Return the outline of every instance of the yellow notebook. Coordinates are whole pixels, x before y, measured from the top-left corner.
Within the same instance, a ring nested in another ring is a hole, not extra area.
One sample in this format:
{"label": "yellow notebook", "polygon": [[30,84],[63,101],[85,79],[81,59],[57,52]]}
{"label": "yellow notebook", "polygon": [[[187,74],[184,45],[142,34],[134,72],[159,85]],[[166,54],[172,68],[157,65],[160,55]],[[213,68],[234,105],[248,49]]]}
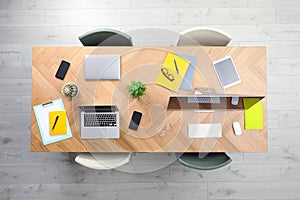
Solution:
{"label": "yellow notebook", "polygon": [[67,134],[67,130],[66,115],[66,111],[64,110],[60,110],[62,111],[50,111],[49,114],[49,125],[50,135],[60,135]]}
{"label": "yellow notebook", "polygon": [[167,55],[163,64],[157,78],[155,82],[158,84],[171,90],[177,92],[179,88],[187,70],[189,66],[189,61],[175,54],[169,52]]}
{"label": "yellow notebook", "polygon": [[263,129],[263,104],[259,104],[255,103],[258,102],[257,99],[246,99],[246,97],[243,101],[245,110],[244,116],[245,122],[245,129],[248,130],[259,130]]}

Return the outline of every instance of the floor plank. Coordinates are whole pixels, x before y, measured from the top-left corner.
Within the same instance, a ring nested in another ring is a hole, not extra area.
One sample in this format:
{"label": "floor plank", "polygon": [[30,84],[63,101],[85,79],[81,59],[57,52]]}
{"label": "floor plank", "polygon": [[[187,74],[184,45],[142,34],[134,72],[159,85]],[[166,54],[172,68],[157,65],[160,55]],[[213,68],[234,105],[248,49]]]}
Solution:
{"label": "floor plank", "polygon": [[229,9],[219,8],[204,9],[194,8],[185,9],[179,8],[175,8],[177,9],[172,9],[169,13],[170,19],[170,23],[174,25],[192,25],[196,26],[200,24],[248,24],[271,23],[275,23],[275,9],[271,8],[257,8],[253,9],[237,8],[227,8]]}
{"label": "floor plank", "polygon": [[1,101],[0,108],[0,112],[3,113],[17,113],[22,111],[22,97],[20,96],[0,96],[0,103]]}
{"label": "floor plank", "polygon": [[269,145],[274,146],[284,145],[289,146],[287,145],[294,146],[300,146],[300,136],[299,131],[300,133],[300,128],[280,128],[276,129],[269,129],[268,132],[269,136],[268,139]]}
{"label": "floor plank", "polygon": [[69,165],[59,165],[59,175],[60,173],[59,179],[60,183],[96,183],[100,184],[107,183],[122,183],[131,182],[138,183],[155,182],[153,183],[162,182],[167,182],[169,179],[169,168],[167,167],[154,172],[143,173],[141,174],[133,172],[127,174],[126,171],[119,171],[118,169],[114,170],[95,170],[84,167],[76,163],[73,163]]}
{"label": "floor plank", "polygon": [[0,194],[2,199],[12,199],[35,200],[41,200],[39,199],[48,200],[56,199],[59,200],[76,200],[83,199],[92,200],[97,199],[97,186],[94,184],[46,184],[42,183],[32,184],[5,184],[1,183],[0,186]]}
{"label": "floor plank", "polygon": [[49,2],[44,0],[40,1],[32,0],[20,0],[14,1],[6,0],[2,0],[0,4],[1,11],[2,10],[37,10],[44,9],[59,10],[80,9],[92,9],[115,8],[113,7],[122,8],[129,8],[130,4],[130,0],[117,1],[119,0],[87,0],[83,2],[75,2],[71,0],[66,0],[62,1],[58,0],[52,0],[50,4]]}
{"label": "floor plank", "polygon": [[288,111],[280,111],[279,114],[279,128],[292,128],[292,127],[296,128],[300,127],[299,121],[300,119],[300,112],[292,110],[293,111],[286,110]]}
{"label": "floor plank", "polygon": [[152,199],[175,199],[173,200],[182,199],[207,199],[207,183],[130,183],[128,184],[120,184],[116,185],[112,184],[98,184],[98,196],[104,199],[116,199],[120,200],[135,199],[154,200]]}
{"label": "floor plank", "polygon": [[244,153],[244,163],[263,163],[276,164],[276,163],[280,164],[289,163],[299,163],[300,161],[300,146],[269,146],[269,152],[265,153]]}
{"label": "floor plank", "polygon": [[41,183],[59,183],[59,178],[58,165],[38,166],[30,166],[30,167],[19,165],[21,166],[1,166],[0,171],[0,181],[1,183],[12,184],[22,184]]}
{"label": "floor plank", "polygon": [[11,95],[18,96],[31,95],[31,79],[0,79],[0,85],[1,95]]}
{"label": "floor plank", "polygon": [[192,169],[179,165],[171,165],[170,170],[170,178],[172,182],[201,182],[205,181],[209,182],[220,181],[280,181],[280,164],[231,164],[227,166],[220,169],[209,171],[204,171]]}
{"label": "floor plank", "polygon": [[0,116],[0,125],[1,131],[6,132],[6,131],[12,134],[12,136],[14,132],[22,132],[20,131],[26,132],[30,131],[31,117],[30,119],[31,113],[6,113],[1,115]]}
{"label": "floor plank", "polygon": [[208,195],[209,199],[220,199],[218,200],[227,199],[297,199],[299,194],[300,186],[299,182],[288,183],[274,182],[212,182],[208,184]]}

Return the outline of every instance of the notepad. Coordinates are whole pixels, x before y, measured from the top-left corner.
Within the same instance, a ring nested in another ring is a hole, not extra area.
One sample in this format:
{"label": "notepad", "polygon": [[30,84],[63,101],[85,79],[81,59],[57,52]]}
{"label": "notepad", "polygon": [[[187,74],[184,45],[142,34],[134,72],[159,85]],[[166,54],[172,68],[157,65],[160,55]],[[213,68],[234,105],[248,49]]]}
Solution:
{"label": "notepad", "polygon": [[66,114],[66,113],[65,109],[60,111],[50,111],[49,114],[49,121],[50,135],[58,135],[67,134]]}
{"label": "notepad", "polygon": [[161,69],[155,82],[159,85],[171,90],[177,92],[189,66],[190,62],[187,60],[173,53],[169,52],[166,57],[164,62],[162,65]]}
{"label": "notepad", "polygon": [[244,111],[245,129],[248,130],[259,130],[263,129],[263,104],[261,104],[255,103],[258,102],[257,99],[249,99],[245,98],[243,99],[244,107],[245,111]]}

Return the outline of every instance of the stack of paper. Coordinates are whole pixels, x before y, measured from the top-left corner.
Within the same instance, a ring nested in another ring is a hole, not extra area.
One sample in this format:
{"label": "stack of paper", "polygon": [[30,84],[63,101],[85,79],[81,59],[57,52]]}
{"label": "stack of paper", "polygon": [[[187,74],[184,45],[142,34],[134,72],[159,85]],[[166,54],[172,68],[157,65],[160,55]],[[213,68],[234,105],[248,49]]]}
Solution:
{"label": "stack of paper", "polygon": [[166,57],[161,69],[156,80],[156,83],[173,91],[177,92],[182,82],[183,78],[185,75],[190,63],[189,61],[175,54],[169,52]]}

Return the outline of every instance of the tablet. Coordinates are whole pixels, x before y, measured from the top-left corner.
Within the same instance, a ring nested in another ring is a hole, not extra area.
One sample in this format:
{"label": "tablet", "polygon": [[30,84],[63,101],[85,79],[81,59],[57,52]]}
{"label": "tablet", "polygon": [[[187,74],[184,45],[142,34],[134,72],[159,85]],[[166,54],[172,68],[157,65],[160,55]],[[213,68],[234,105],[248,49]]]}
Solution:
{"label": "tablet", "polygon": [[227,57],[220,59],[214,62],[213,61],[214,68],[216,72],[217,76],[222,87],[224,89],[228,88],[241,82],[241,80],[236,68],[236,67],[231,56],[227,56]]}

